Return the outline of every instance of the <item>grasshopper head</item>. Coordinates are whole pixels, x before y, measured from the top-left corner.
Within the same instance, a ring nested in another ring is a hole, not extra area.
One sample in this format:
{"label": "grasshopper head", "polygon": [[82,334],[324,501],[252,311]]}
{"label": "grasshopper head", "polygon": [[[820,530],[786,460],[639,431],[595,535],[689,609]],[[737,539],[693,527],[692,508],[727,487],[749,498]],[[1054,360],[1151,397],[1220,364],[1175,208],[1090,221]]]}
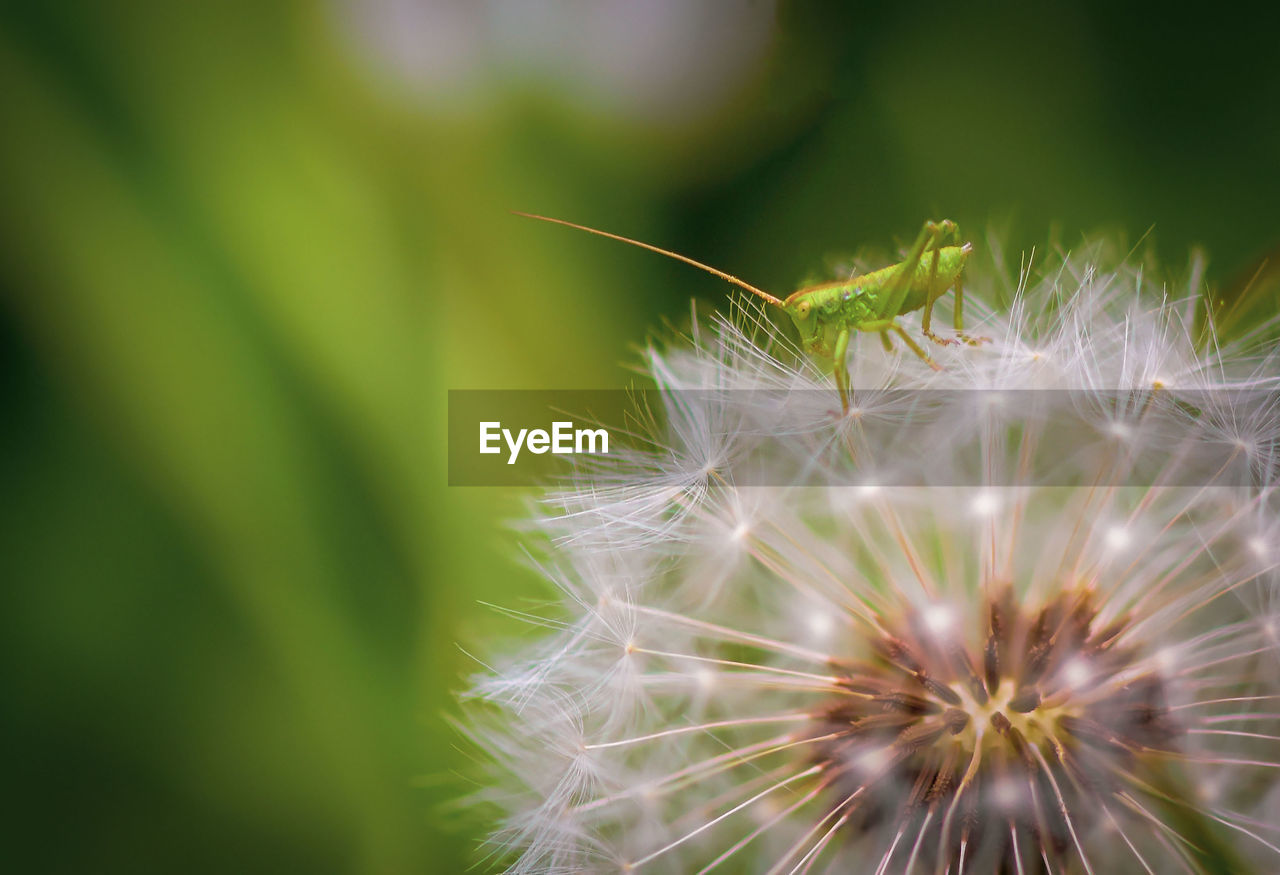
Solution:
{"label": "grasshopper head", "polygon": [[830,352],[826,348],[825,330],[822,321],[813,310],[812,302],[805,296],[793,296],[783,302],[782,306],[795,324],[800,336],[802,348],[810,355],[829,356]]}

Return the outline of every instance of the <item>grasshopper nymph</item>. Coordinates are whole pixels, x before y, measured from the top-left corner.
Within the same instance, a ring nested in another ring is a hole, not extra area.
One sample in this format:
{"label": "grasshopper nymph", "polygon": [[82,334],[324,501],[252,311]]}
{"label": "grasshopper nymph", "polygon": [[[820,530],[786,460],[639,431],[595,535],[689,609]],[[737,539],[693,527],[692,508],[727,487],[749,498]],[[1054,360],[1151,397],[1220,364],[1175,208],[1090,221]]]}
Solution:
{"label": "grasshopper nymph", "polygon": [[[805,353],[832,364],[843,408],[846,413],[851,405],[847,353],[851,331],[878,332],[887,351],[892,348],[889,332],[895,332],[911,350],[933,369],[942,370],[923,348],[907,334],[895,317],[923,308],[922,331],[927,338],[941,345],[964,342],[973,346],[990,340],[964,334],[962,313],[963,305],[962,273],[973,244],[960,242],[957,225],[952,220],[926,221],[903,262],[846,280],[805,286],[783,300],[726,273],[682,255],[640,241],[555,218],[519,212],[515,214],[556,223],[644,248],[693,265],[744,289],[785,311],[797,327]],[[941,338],[930,329],[933,304],[951,289],[955,289],[954,326],[958,339]],[[955,245],[940,245],[950,237]]]}

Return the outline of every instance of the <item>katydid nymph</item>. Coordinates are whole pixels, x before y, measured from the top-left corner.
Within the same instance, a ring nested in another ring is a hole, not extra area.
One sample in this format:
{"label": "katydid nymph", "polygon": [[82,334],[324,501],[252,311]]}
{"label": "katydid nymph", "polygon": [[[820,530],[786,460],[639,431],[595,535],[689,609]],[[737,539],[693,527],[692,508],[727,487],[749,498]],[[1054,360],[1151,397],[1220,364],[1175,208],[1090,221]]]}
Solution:
{"label": "katydid nymph", "polygon": [[[514,211],[517,215],[559,224],[647,249],[697,267],[737,286],[784,310],[794,322],[806,354],[831,364],[844,411],[849,411],[851,397],[847,364],[848,342],[853,331],[878,333],[886,350],[893,349],[889,334],[895,332],[911,351],[936,371],[942,369],[896,320],[899,315],[923,309],[921,330],[928,339],[940,345],[963,342],[973,346],[989,340],[964,334],[962,273],[973,244],[960,242],[957,225],[952,220],[926,221],[903,262],[845,280],[806,286],[782,299],[729,274],[685,256],[634,239],[555,218]],[[931,330],[932,309],[937,300],[954,288],[955,293],[954,326],[957,338],[942,338]],[[950,238],[952,245],[941,245]]]}

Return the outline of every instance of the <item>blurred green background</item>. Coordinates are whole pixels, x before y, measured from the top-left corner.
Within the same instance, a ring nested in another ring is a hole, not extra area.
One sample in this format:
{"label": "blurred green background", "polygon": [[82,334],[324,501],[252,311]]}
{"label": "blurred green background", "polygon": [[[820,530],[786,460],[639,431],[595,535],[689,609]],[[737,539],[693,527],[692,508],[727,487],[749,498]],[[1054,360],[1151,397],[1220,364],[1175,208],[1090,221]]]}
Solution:
{"label": "blurred green background", "polygon": [[634,346],[665,319],[686,319],[691,296],[723,304],[724,285],[675,263],[506,213],[517,208],[573,219],[668,246],[784,293],[831,254],[911,236],[925,216],[951,216],[978,233],[991,220],[1008,225],[1010,260],[1057,226],[1065,242],[1092,228],[1154,229],[1160,254],[1178,268],[1194,243],[1210,252],[1210,279],[1226,288],[1280,238],[1280,91],[1273,30],[1217,7],[1167,5],[1156,15],[1101,2],[983,7],[916,1],[891,11],[812,3],[352,0],[175,4],[6,3],[0,12],[0,62],[5,128],[0,147],[3,562],[1,609],[6,870],[54,872],[457,872],[473,861],[484,818],[455,801],[472,787],[470,756],[444,719],[474,662],[514,631],[477,602],[515,604],[542,593],[505,530],[521,494],[445,487],[443,416],[448,388],[601,388],[627,384]]}

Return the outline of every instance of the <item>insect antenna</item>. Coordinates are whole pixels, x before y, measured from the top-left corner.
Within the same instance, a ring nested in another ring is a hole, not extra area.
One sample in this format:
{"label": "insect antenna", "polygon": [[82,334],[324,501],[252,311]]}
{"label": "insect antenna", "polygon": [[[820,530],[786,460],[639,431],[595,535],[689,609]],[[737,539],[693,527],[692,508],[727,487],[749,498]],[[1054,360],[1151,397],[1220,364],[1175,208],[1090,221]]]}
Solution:
{"label": "insect antenna", "polygon": [[513,214],[520,216],[562,225],[646,249],[686,263],[727,281],[760,297],[769,303],[781,307],[784,303],[781,299],[743,281],[729,274],[685,256],[630,238],[559,219],[512,210]]}

